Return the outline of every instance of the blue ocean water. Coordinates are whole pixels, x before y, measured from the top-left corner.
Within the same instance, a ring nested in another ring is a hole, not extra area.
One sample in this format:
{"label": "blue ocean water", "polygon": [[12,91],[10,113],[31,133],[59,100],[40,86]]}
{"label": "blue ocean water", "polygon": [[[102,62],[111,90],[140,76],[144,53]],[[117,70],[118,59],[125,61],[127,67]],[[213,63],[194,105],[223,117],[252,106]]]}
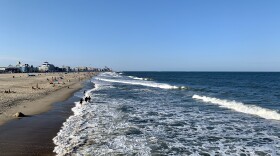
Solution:
{"label": "blue ocean water", "polygon": [[77,102],[73,110],[74,114],[67,119],[57,136],[53,139],[56,146],[54,150],[58,155],[154,155],[249,155],[280,155],[280,73],[224,72],[128,72],[118,73],[113,72],[109,73],[102,73],[90,80],[95,84],[95,88],[88,90],[85,96],[92,96],[92,101],[81,105]]}

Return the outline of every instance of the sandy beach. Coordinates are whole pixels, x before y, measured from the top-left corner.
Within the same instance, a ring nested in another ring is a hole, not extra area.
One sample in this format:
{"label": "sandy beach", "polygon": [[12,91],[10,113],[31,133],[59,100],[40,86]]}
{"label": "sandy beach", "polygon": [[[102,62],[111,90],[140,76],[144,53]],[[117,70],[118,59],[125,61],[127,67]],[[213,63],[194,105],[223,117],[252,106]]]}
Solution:
{"label": "sandy beach", "polygon": [[36,76],[28,76],[28,74],[0,74],[0,125],[10,120],[15,119],[14,114],[18,112],[21,112],[26,115],[33,115],[48,111],[53,103],[63,101],[70,97],[73,93],[82,87],[82,82],[83,82],[93,76],[96,73],[90,73],[83,72],[79,73],[40,73],[33,74]]}

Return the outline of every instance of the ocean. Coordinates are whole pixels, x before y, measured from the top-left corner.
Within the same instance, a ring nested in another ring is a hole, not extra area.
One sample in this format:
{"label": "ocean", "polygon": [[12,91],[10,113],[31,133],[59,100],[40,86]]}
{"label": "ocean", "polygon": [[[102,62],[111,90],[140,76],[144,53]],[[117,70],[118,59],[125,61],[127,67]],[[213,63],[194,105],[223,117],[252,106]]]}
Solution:
{"label": "ocean", "polygon": [[[261,73],[247,72],[125,72],[119,73],[113,72],[99,74],[90,81],[96,86],[87,91],[85,96],[91,96],[91,101],[81,104],[77,101],[72,109],[73,115],[66,120],[53,141],[56,146],[54,152],[58,155],[129,155],[145,156],[178,155],[211,155],[229,155],[236,156],[257,155],[262,156],[273,155],[280,155],[280,73],[265,72]],[[75,96],[84,97],[83,93]]]}

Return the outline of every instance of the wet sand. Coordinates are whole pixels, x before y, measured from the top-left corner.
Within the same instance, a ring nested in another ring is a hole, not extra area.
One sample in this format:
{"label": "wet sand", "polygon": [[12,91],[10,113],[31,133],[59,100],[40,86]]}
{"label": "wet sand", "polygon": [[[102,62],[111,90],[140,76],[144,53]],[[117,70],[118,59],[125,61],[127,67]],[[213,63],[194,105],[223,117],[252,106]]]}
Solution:
{"label": "wet sand", "polygon": [[80,100],[79,96],[83,95],[83,90],[86,89],[93,88],[88,81],[83,89],[75,93],[75,95],[70,97],[66,101],[53,104],[53,107],[47,112],[41,114],[10,121],[4,125],[0,126],[0,155],[24,155],[28,156],[33,155],[56,155],[53,153],[54,145],[52,139],[57,134],[61,127],[63,122],[72,114],[71,108],[74,106],[74,102]]}
{"label": "wet sand", "polygon": [[[51,107],[54,102],[64,101],[72,95],[76,91],[82,87],[82,82],[87,79],[88,79],[96,73],[67,73],[69,74],[61,73],[48,73],[46,74],[34,74],[37,76],[29,76],[26,74],[0,74],[0,125],[15,118],[13,115],[17,112],[21,112],[26,115],[33,115],[48,111]],[[10,93],[6,92],[10,91]]]}

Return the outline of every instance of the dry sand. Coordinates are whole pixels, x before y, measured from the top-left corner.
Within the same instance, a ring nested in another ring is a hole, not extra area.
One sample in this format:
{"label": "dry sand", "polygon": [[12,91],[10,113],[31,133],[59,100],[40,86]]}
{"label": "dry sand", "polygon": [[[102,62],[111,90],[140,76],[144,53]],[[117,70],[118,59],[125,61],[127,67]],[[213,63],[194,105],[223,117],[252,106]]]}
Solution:
{"label": "dry sand", "polygon": [[[74,92],[81,88],[83,81],[89,79],[97,73],[88,73],[82,72],[80,73],[67,73],[69,74],[61,73],[48,73],[34,74],[37,76],[29,76],[26,74],[0,74],[0,125],[10,120],[16,118],[12,116],[17,112],[21,112],[26,115],[32,115],[44,112],[50,109],[52,104],[56,102],[63,101],[70,97]],[[5,91],[9,91],[10,89],[10,93],[5,93]]]}

